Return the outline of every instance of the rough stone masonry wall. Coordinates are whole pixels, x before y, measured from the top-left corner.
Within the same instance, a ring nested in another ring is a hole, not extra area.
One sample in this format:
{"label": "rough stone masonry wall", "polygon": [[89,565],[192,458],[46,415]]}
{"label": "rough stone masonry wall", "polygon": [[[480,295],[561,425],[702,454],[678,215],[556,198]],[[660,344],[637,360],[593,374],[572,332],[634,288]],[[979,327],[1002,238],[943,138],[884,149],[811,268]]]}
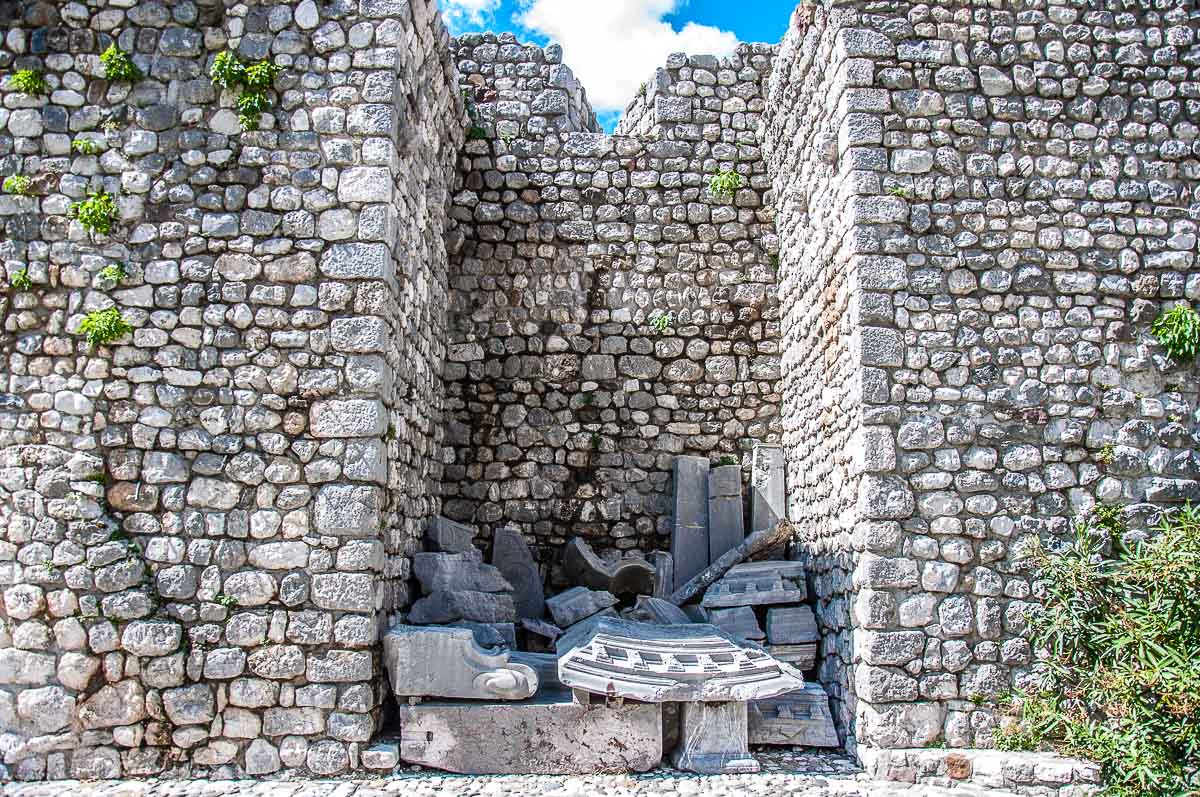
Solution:
{"label": "rough stone masonry wall", "polygon": [[[1002,6],[971,3],[841,3],[814,11],[843,27],[835,36],[835,69],[842,69],[834,185],[854,223],[851,337],[861,337],[861,384],[836,399],[860,409],[863,432],[855,452],[861,499],[854,545],[839,554],[856,559],[853,593],[853,689],[858,748],[991,745],[997,697],[1029,676],[1032,661],[1024,614],[1038,596],[1020,555],[1033,536],[1061,537],[1075,518],[1099,503],[1122,505],[1134,528],[1145,528],[1165,506],[1200,497],[1196,363],[1171,363],[1148,333],[1150,323],[1165,307],[1200,296],[1200,275],[1195,274],[1200,102],[1199,11],[1183,0],[1146,5],[1031,1]],[[808,116],[809,107],[788,103],[766,126],[769,141]],[[783,48],[780,61],[799,47],[800,26]],[[791,254],[784,243],[784,291]],[[795,410],[785,399],[785,425]]]}
{"label": "rough stone masonry wall", "polygon": [[[436,511],[438,404],[445,274],[440,222],[465,119],[443,30],[431,0],[379,0],[244,4],[111,0],[105,3],[30,3],[4,36],[0,70],[40,69],[53,91],[43,99],[4,91],[0,120],[0,172],[34,177],[32,197],[0,197],[5,283],[27,267],[32,290],[7,289],[2,301],[0,412],[0,576],[3,592],[0,650],[0,773],[19,779],[286,772],[330,775],[371,762],[363,747],[378,726],[381,679],[375,648],[381,608],[403,598],[380,573],[400,574],[422,517]],[[248,61],[270,58],[284,68],[261,132],[240,133],[230,91],[219,96],[206,75],[213,56],[227,47]],[[69,203],[101,188],[117,196],[121,218],[110,236],[90,235],[66,217]],[[84,312],[116,304],[135,330],[115,345],[90,349],[76,332]],[[115,39],[147,77],[133,86],[103,81],[98,55]],[[98,275],[109,262],[123,264],[130,275],[114,288]],[[78,136],[98,142],[98,155],[71,154]]]}
{"label": "rough stone masonry wall", "polygon": [[[696,78],[721,90],[647,138],[574,132],[499,138],[489,121],[487,139],[467,142],[461,161],[465,182],[452,211],[463,246],[452,262],[451,346],[446,372],[449,433],[444,499],[447,516],[480,526],[484,540],[498,526],[512,523],[530,535],[548,567],[569,535],[583,534],[602,550],[668,548],[671,468],[675,455],[735,456],[748,468],[753,441],[778,441],[778,304],[775,293],[773,216],[764,199],[769,183],[753,131],[762,108],[760,84],[770,68],[771,48],[748,50],[711,70],[697,65]],[[707,190],[708,174],[733,167],[745,176],[745,188],[731,198],[714,197]],[[468,86],[487,81],[493,67],[480,63],[482,45],[459,65]],[[655,311],[672,314],[660,333],[649,322]],[[750,98],[735,111],[724,107],[734,91]],[[460,39],[461,54],[474,39]]]}

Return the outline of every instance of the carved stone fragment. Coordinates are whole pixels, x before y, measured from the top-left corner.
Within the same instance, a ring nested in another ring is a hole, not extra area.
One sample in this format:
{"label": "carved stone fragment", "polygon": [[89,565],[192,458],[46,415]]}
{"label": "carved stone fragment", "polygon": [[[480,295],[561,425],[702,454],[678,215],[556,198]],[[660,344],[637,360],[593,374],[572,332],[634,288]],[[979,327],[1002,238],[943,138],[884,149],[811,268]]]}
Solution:
{"label": "carved stone fragment", "polygon": [[502,528],[495,531],[493,540],[492,563],[513,586],[513,597],[519,618],[541,619],[545,617],[545,603],[542,577],[528,545],[518,529]]}
{"label": "carved stone fragment", "polygon": [[546,604],[555,624],[562,628],[566,628],[602,611],[607,608],[615,605],[618,601],[611,593],[593,590],[580,586],[565,591],[549,599]]}
{"label": "carved stone fragment", "polygon": [[822,747],[838,747],[840,743],[830,711],[828,695],[820,685],[810,684],[803,689],[776,697],[753,701],[749,704],[748,725],[749,742],[753,744]]}
{"label": "carved stone fragment", "polygon": [[528,698],[536,692],[538,681],[537,673],[527,665],[510,662],[509,653],[494,653],[481,648],[476,642],[470,629],[437,627],[397,626],[389,630],[383,637],[384,658],[394,694],[398,697],[430,697],[517,700]]}
{"label": "carved stone fragment", "polygon": [[742,774],[759,772],[759,764],[749,751],[747,725],[747,705],[743,702],[689,702],[682,705],[681,738],[672,756],[672,762],[677,768],[701,774]]}
{"label": "carved stone fragment", "polygon": [[589,545],[581,538],[576,537],[569,540],[564,550],[563,559],[564,568],[569,578],[576,584],[598,590],[607,591],[615,595],[648,594],[654,590],[655,567],[641,557],[628,557],[613,563],[607,562],[593,552]]}
{"label": "carved stone fragment", "polygon": [[800,603],[806,599],[805,569],[802,564],[794,562],[748,562],[733,567],[716,583],[708,589],[702,601],[704,608]]}

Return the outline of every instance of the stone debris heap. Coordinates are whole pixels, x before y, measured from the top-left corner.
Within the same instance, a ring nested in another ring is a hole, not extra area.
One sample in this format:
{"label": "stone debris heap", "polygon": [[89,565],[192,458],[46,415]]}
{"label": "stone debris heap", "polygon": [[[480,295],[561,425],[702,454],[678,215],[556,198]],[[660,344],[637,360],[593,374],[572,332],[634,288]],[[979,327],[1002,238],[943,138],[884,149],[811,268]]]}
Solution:
{"label": "stone debris heap", "polygon": [[783,517],[783,463],[776,451],[755,451],[747,537],[740,468],[682,456],[675,462],[675,531],[670,554],[599,556],[583,538],[570,539],[561,553],[562,571],[575,585],[546,599],[543,577],[520,531],[502,528],[494,534],[492,564],[485,564],[470,527],[437,517],[427,535],[427,551],[413,556],[413,572],[423,591],[405,620],[384,636],[384,658],[399,705],[398,755],[402,761],[468,774],[572,774],[619,770],[648,771],[667,757],[678,768],[704,774],[758,772],[749,744],[838,746],[827,697],[820,685],[805,685],[802,672],[813,668],[818,632],[807,594],[804,565],[771,558],[784,551],[794,529]]}

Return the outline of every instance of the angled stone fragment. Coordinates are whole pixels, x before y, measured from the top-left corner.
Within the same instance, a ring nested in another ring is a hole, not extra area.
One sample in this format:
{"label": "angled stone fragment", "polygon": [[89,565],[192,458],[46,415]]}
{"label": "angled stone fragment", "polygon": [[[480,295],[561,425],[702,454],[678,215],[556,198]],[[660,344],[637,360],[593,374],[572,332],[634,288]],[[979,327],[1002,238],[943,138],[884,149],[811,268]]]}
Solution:
{"label": "angled stone fragment", "polygon": [[724,554],[741,543],[745,537],[745,528],[743,518],[741,468],[737,465],[727,465],[712,468],[708,476],[709,528],[709,543],[708,562],[715,562]]}
{"label": "angled stone fragment", "polygon": [[659,551],[652,551],[648,557],[655,569],[655,581],[653,597],[666,599],[674,589],[674,567],[673,558],[670,553]]}
{"label": "angled stone fragment", "polygon": [[774,645],[784,645],[816,643],[820,636],[813,611],[808,605],[770,608],[767,613],[767,640]]}
{"label": "angled stone fragment", "polygon": [[493,540],[492,563],[513,586],[513,596],[519,618],[540,619],[545,617],[545,603],[542,577],[528,545],[518,529],[503,528],[495,531]]}
{"label": "angled stone fragment", "polygon": [[794,562],[769,562],[745,562],[729,569],[722,578],[708,589],[702,601],[704,608],[714,608],[799,603],[806,600],[805,569],[802,564]]}
{"label": "angled stone fragment", "polygon": [[546,605],[556,625],[565,629],[618,603],[617,599],[611,593],[593,590],[580,586],[568,590],[547,600]]}
{"label": "angled stone fragment", "polygon": [[578,585],[609,592],[615,595],[648,594],[654,590],[655,567],[641,557],[628,557],[613,563],[609,563],[600,558],[582,538],[576,537],[568,541],[563,553],[563,564],[568,577]]}
{"label": "angled stone fragment", "polygon": [[784,695],[753,701],[749,704],[748,735],[751,744],[821,747],[839,747],[840,743],[829,706],[829,696],[820,685],[810,684],[799,690]]}
{"label": "angled stone fragment", "polygon": [[473,548],[474,530],[470,527],[441,516],[437,516],[431,522],[426,537],[430,551],[448,553],[467,553],[477,550]]}
{"label": "angled stone fragment", "polygon": [[512,591],[512,586],[495,567],[479,562],[468,555],[443,553],[415,553],[412,558],[413,573],[420,583],[423,591],[427,595],[442,591],[471,591],[495,593]]}
{"label": "angled stone fragment", "polygon": [[643,596],[639,596],[635,607],[630,611],[631,619],[642,622],[661,625],[673,625],[688,624],[693,622],[683,610],[667,601],[658,598]]}
{"label": "angled stone fragment", "polygon": [[683,625],[661,626],[613,618],[600,618],[571,629],[558,641],[559,679],[565,686],[611,697],[620,697],[649,702],[680,701],[743,701],[771,696],[801,688],[804,679],[798,673],[772,658],[761,647],[735,640],[712,625]]}
{"label": "angled stone fragment", "polygon": [[411,624],[422,625],[451,623],[458,620],[466,620],[484,623],[507,623],[515,621],[515,607],[509,594],[466,591],[454,592],[438,591],[415,602],[410,610],[408,620]]}
{"label": "angled stone fragment", "polygon": [[782,447],[770,445],[759,444],[754,447],[751,482],[750,512],[751,516],[750,529],[751,533],[770,528],[786,516],[785,476],[786,472],[785,456]]}
{"label": "angled stone fragment", "polygon": [[798,671],[807,671],[812,669],[815,663],[817,648],[817,642],[787,645],[767,645],[766,649],[776,659],[789,665]]}
{"label": "angled stone fragment", "polygon": [[710,461],[704,457],[689,457],[681,456],[675,458],[673,466],[674,498],[671,549],[674,565],[674,585],[677,590],[691,579],[697,576],[709,565],[708,484]]}
{"label": "angled stone fragment", "polygon": [[510,650],[516,650],[515,623],[483,623],[461,620],[451,624],[451,626],[465,628],[472,630],[476,643],[485,648],[506,648]]}
{"label": "angled stone fragment", "polygon": [[677,605],[685,604],[720,578],[734,565],[756,556],[765,555],[787,544],[794,534],[794,526],[787,521],[780,521],[777,525],[767,530],[754,533],[747,537],[742,544],[724,554],[718,561],[713,563],[675,590],[668,599]]}
{"label": "angled stone fragment", "polygon": [[766,636],[759,624],[753,608],[745,606],[722,609],[714,609],[709,612],[709,622],[736,639],[744,641],[761,642]]}
{"label": "angled stone fragment", "polygon": [[510,663],[508,654],[487,651],[478,645],[471,630],[463,628],[395,626],[386,633],[383,640],[384,656],[393,691],[397,697],[430,697],[519,700],[529,697],[537,690],[538,678],[534,670],[524,664]]}

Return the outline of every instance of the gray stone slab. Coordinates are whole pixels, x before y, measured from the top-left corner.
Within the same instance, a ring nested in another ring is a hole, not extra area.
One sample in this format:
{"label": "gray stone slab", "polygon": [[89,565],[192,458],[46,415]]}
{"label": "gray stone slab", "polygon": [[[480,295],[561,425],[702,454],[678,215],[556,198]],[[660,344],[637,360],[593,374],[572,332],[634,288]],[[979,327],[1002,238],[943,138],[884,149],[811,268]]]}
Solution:
{"label": "gray stone slab", "polygon": [[570,693],[547,692],[522,703],[427,703],[399,706],[400,754],[404,762],[465,774],[583,774],[619,771],[648,771],[658,766],[662,756],[662,713],[660,705],[637,703],[580,705],[572,701]]}
{"label": "gray stone slab", "polygon": [[534,670],[525,665],[510,662],[508,653],[482,649],[476,642],[472,630],[463,628],[410,626],[395,626],[383,636],[384,661],[394,693],[397,697],[437,697],[506,700],[521,700],[532,696],[537,691],[538,679]]}
{"label": "gray stone slab", "polygon": [[745,606],[722,609],[714,609],[709,612],[709,622],[736,639],[744,641],[759,642],[767,638],[759,623],[753,608]]}
{"label": "gray stone slab", "polygon": [[795,562],[743,562],[728,570],[722,578],[708,588],[702,601],[704,608],[790,604],[801,603],[807,598],[804,566]]}
{"label": "gray stone slab", "polygon": [[466,554],[438,553],[415,553],[412,558],[413,573],[421,585],[422,591],[427,595],[442,591],[510,592],[514,589],[497,568],[483,563]]}
{"label": "gray stone slab", "polygon": [[819,640],[819,632],[813,611],[809,606],[774,607],[767,611],[766,633],[768,642],[781,645],[814,643]]}
{"label": "gray stone slab", "polygon": [[839,748],[840,743],[829,706],[828,695],[820,685],[811,684],[800,690],[772,698],[753,701],[749,704],[748,719],[748,736],[751,744]]}
{"label": "gray stone slab", "polygon": [[515,627],[514,623],[482,623],[460,620],[451,624],[452,626],[466,628],[472,631],[476,641],[481,647],[488,648],[502,647],[513,651],[517,648]]}
{"label": "gray stone slab", "polygon": [[673,531],[671,543],[671,552],[674,564],[674,586],[677,590],[692,578],[700,574],[708,565],[708,478],[710,463],[706,457],[675,457],[673,465]]}
{"label": "gray stone slab", "polygon": [[608,562],[598,556],[582,538],[574,537],[568,541],[563,553],[563,564],[567,577],[577,585],[610,592],[616,595],[628,595],[649,594],[654,590],[655,567],[641,557],[626,557],[614,562]]}
{"label": "gray stone slab", "polygon": [[692,702],[683,704],[681,719],[681,739],[672,756],[672,763],[680,769],[701,774],[749,774],[759,772],[759,764],[749,751],[747,705],[743,702]]}
{"label": "gray stone slab", "polygon": [[645,596],[639,596],[635,606],[630,612],[630,619],[642,622],[661,625],[671,625],[690,624],[692,621],[686,613],[678,607],[663,599]]}
{"label": "gray stone slab", "polygon": [[787,645],[769,645],[765,647],[771,655],[778,660],[787,664],[799,671],[808,671],[814,667],[818,644],[814,643]]}
{"label": "gray stone slab", "polygon": [[463,620],[485,623],[503,623],[514,622],[516,618],[512,597],[508,594],[467,591],[454,592],[440,591],[415,601],[409,613],[408,621],[416,625],[445,624]]}
{"label": "gray stone slab", "polygon": [[709,617],[708,611],[698,604],[687,604],[681,608],[694,624],[707,624]]}
{"label": "gray stone slab", "polygon": [[510,652],[509,658],[511,662],[521,664],[529,667],[537,674],[539,682],[539,692],[550,690],[561,692],[570,692],[567,688],[562,685],[558,678],[557,655],[553,653],[540,653],[521,651]]}
{"label": "gray stone slab", "polygon": [[674,567],[673,558],[670,553],[659,551],[652,551],[648,557],[655,569],[655,582],[653,596],[659,598],[667,598],[675,588],[674,581]]}
{"label": "gray stone slab", "polygon": [[742,480],[741,467],[736,465],[714,467],[710,472],[708,480],[709,522],[709,562],[715,562],[725,553],[741,544],[745,537],[742,500]]}
{"label": "gray stone slab", "polygon": [[761,444],[754,446],[750,492],[750,533],[769,528],[786,516],[786,492],[785,488],[786,468],[785,456],[782,447]]}
{"label": "gray stone slab", "polygon": [[528,545],[519,530],[512,528],[501,528],[494,533],[492,556],[492,563],[513,586],[515,607],[519,618],[541,619],[545,617],[545,603],[542,577]]}
{"label": "gray stone slab", "polygon": [[567,628],[604,610],[617,604],[617,599],[611,593],[593,590],[581,586],[572,588],[547,600],[546,605],[556,625],[562,628]]}
{"label": "gray stone slab", "polygon": [[680,701],[743,701],[785,693],[803,687],[801,674],[775,660],[757,645],[738,641],[711,625],[654,625],[613,618],[600,618],[571,629],[558,641],[559,680],[566,686],[612,697],[620,697],[649,702]]}
{"label": "gray stone slab", "polygon": [[473,543],[475,532],[473,528],[438,515],[431,522],[426,537],[430,550],[435,552],[460,553],[474,551]]}

